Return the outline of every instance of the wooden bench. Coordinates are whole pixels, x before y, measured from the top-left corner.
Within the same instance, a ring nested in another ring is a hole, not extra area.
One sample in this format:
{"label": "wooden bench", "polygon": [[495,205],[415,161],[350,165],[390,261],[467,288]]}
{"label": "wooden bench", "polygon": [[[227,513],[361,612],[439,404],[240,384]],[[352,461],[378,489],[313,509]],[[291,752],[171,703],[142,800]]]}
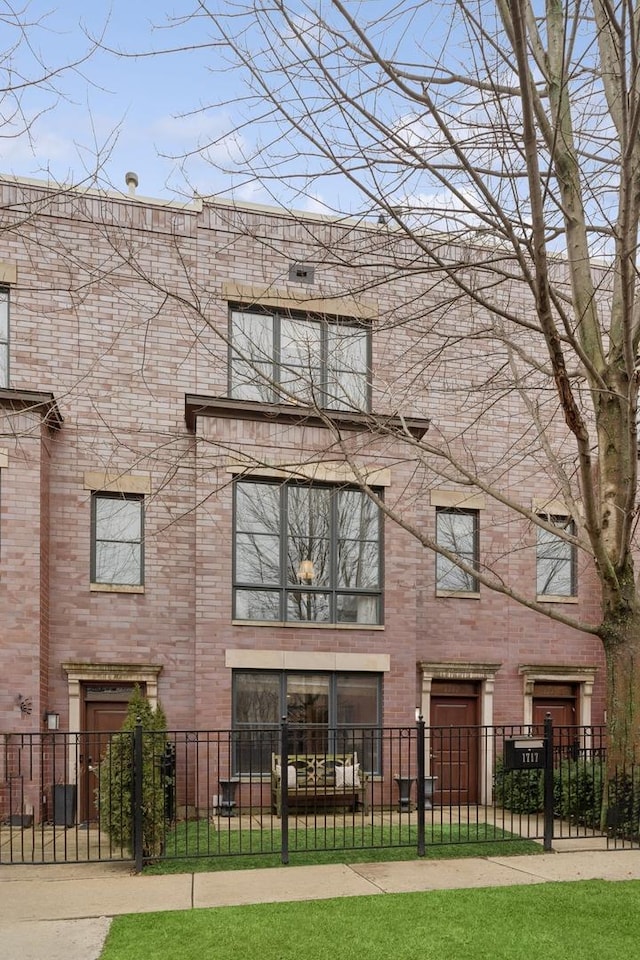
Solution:
{"label": "wooden bench", "polygon": [[356,752],[351,754],[289,755],[286,766],[283,772],[280,755],[272,753],[271,774],[271,795],[272,811],[280,818],[282,807],[282,780],[284,775],[287,785],[288,809],[308,808],[345,807],[355,812],[359,809],[367,810],[366,774],[360,770]]}

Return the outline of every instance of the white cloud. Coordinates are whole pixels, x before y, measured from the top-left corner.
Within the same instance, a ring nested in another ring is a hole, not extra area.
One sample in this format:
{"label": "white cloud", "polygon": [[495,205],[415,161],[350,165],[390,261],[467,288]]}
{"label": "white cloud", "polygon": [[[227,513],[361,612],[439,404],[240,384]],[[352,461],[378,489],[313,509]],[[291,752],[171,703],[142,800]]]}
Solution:
{"label": "white cloud", "polygon": [[182,115],[164,115],[153,120],[146,129],[146,133],[153,138],[161,138],[174,142],[181,142],[192,143],[196,141],[207,141],[224,134],[225,130],[229,128],[230,124],[229,116],[222,112],[205,111]]}
{"label": "white cloud", "polygon": [[311,194],[306,196],[303,203],[297,208],[305,212],[317,214],[330,215],[334,214],[335,210],[326,203],[319,194]]}
{"label": "white cloud", "polygon": [[61,162],[71,162],[77,160],[77,151],[72,139],[57,131],[44,129],[40,131],[36,126],[28,133],[24,132],[15,136],[7,135],[4,131],[0,136],[0,165],[5,167],[25,163],[30,165],[35,162],[40,165],[47,165],[48,161]]}

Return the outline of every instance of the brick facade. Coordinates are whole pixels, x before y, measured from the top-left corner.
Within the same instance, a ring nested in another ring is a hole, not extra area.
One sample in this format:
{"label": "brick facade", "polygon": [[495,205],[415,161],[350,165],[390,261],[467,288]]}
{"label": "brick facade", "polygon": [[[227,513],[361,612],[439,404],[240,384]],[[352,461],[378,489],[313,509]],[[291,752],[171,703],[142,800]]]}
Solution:
{"label": "brick facade", "polygon": [[[479,339],[471,349],[461,340],[458,359],[447,351],[429,368],[420,356],[437,351],[437,332],[475,330],[480,320],[459,302],[447,278],[404,270],[409,253],[382,228],[335,223],[311,217],[298,221],[285,213],[217,203],[169,204],[124,196],[55,192],[36,184],[12,181],[0,184],[3,223],[0,260],[16,271],[11,297],[10,381],[0,400],[0,611],[3,684],[0,693],[0,730],[42,731],[45,709],[60,713],[60,729],[79,729],[84,721],[82,699],[70,690],[70,663],[82,683],[111,682],[159,667],[158,692],[172,728],[227,728],[231,721],[231,663],[293,663],[309,667],[337,662],[357,670],[389,660],[384,675],[384,724],[412,723],[417,707],[428,710],[431,683],[470,678],[481,692],[481,721],[522,722],[526,716],[526,676],[552,668],[576,685],[581,719],[602,722],[604,685],[601,649],[597,638],[545,618],[483,587],[475,597],[436,597],[434,556],[404,527],[387,519],[384,532],[384,623],[381,627],[247,624],[232,621],[232,489],[239,463],[255,472],[328,462],[333,470],[350,458],[358,467],[389,471],[384,500],[406,524],[434,536],[435,514],[429,491],[457,489],[429,456],[418,458],[409,442],[348,429],[337,438],[326,426],[247,417],[195,415],[194,431],[185,423],[185,396],[228,396],[228,302],[289,305],[298,310],[329,309],[372,320],[372,409],[377,413],[431,419],[438,429],[454,429],[477,400],[474,384],[481,369],[495,362],[494,345]],[[144,591],[91,589],[91,478],[142,484],[145,492]],[[460,455],[472,457],[484,475],[527,504],[558,492],[536,457],[527,456],[529,416],[516,395],[504,395],[491,423],[481,420],[465,436]],[[482,547],[506,579],[530,596],[535,595],[535,536],[527,521],[488,500],[479,515]],[[589,564],[580,560],[578,601],[566,608],[587,623],[597,619],[598,595]],[[52,394],[64,422],[53,425],[39,405],[16,406],[11,397],[22,390]],[[289,280],[289,266],[297,261],[315,264],[315,283],[307,288]],[[31,714],[21,711],[20,695],[32,702]],[[559,427],[554,442],[561,451],[564,435]]]}

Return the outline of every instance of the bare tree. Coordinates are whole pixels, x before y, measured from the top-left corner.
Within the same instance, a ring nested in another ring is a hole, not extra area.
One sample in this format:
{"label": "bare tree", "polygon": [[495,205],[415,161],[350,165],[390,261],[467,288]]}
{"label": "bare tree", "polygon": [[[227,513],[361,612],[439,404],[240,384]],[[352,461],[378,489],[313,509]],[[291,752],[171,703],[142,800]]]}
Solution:
{"label": "bare tree", "polygon": [[[453,534],[439,543],[417,526],[412,533],[467,575],[538,612],[601,637],[608,669],[608,717],[614,762],[637,760],[640,749],[640,608],[633,559],[637,506],[637,361],[640,320],[637,299],[637,253],[640,210],[640,5],[628,0],[449,0],[443,3],[256,0],[216,5],[200,0],[195,13],[211,36],[202,44],[223,45],[235,66],[244,69],[243,118],[235,133],[242,160],[226,170],[258,182],[288,203],[347,192],[351,214],[382,224],[364,248],[323,250],[335,265],[367,267],[371,285],[395,285],[402,307],[385,315],[387,326],[406,325],[413,339],[406,354],[402,397],[390,385],[384,399],[400,413],[407,411],[407,375],[416,389],[447,390],[450,409],[435,402],[432,428],[421,441],[407,436],[415,458],[432,473],[482,493],[539,530],[548,578],[559,568],[553,544],[573,546],[596,571],[601,593],[600,622],[578,622],[565,609],[533,600],[502,575],[497,557],[483,557],[479,569],[466,562]],[[550,481],[573,521],[564,524],[516,494],[516,479]],[[504,415],[522,425],[518,441],[488,453],[484,445]],[[257,375],[265,375],[255,355],[244,357]],[[215,144],[199,144],[201,152],[211,154]],[[339,200],[324,203],[341,213]]]}
{"label": "bare tree", "polygon": [[[0,4],[0,25],[3,37],[3,48],[0,53],[0,155],[5,174],[11,163],[14,148],[31,153],[50,180],[48,198],[58,197],[76,186],[95,183],[114,143],[117,132],[113,130],[102,145],[94,143],[84,157],[84,174],[74,185],[70,182],[59,183],[55,190],[48,158],[39,154],[38,124],[44,115],[56,109],[69,95],[64,86],[69,77],[86,84],[90,83],[84,71],[103,40],[108,20],[103,21],[96,37],[90,38],[82,27],[69,39],[65,53],[60,53],[56,44],[57,36],[55,10],[47,12],[30,0],[17,6],[6,2]],[[13,203],[0,215],[0,234],[19,234],[48,201],[43,194],[34,204]],[[4,288],[0,296],[0,389],[9,385],[9,348],[8,295]]]}
{"label": "bare tree", "polygon": [[[42,117],[55,109],[69,96],[64,84],[70,77],[88,84],[88,79],[84,71],[103,40],[107,22],[103,21],[96,38],[90,39],[81,27],[67,42],[64,54],[57,47],[55,10],[47,12],[31,0],[24,0],[23,4],[0,3],[0,26],[2,30],[3,46],[0,55],[0,154],[3,171],[7,173],[15,151],[31,153],[39,164],[42,172],[52,179],[47,157],[39,154],[38,124]],[[0,234],[19,233],[35,214],[42,212],[45,199],[42,195],[34,205],[11,205],[11,216],[4,209],[0,218]],[[9,385],[9,354],[8,295],[4,288],[0,296],[0,389]],[[85,171],[80,181],[83,185],[95,183],[114,143],[115,131],[103,145],[92,144],[89,155],[94,159],[84,158]],[[67,181],[48,193],[60,195],[73,186]]]}
{"label": "bare tree", "polygon": [[[0,149],[5,156],[2,165],[7,166],[6,155],[11,160],[13,143],[20,142],[22,149],[28,146],[34,157],[39,159],[43,172],[48,172],[48,157],[39,156],[37,125],[43,116],[59,107],[62,102],[71,98],[69,79],[89,87],[91,82],[86,72],[89,62],[103,41],[108,22],[107,17],[97,26],[94,37],[90,38],[80,22],[72,35],[65,34],[62,46],[55,9],[47,11],[32,0],[25,0],[22,4],[1,3],[0,8],[0,23],[3,34],[3,47],[0,53],[0,100],[2,120],[0,127]],[[94,144],[89,149],[104,154],[93,163],[85,161],[85,179],[91,182],[95,179],[104,160],[106,151]]]}

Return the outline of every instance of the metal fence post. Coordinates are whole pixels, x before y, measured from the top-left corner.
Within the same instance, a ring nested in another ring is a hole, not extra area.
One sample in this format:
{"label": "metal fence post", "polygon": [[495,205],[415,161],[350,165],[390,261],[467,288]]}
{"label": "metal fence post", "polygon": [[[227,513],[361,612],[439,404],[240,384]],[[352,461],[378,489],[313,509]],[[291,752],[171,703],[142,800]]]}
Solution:
{"label": "metal fence post", "polygon": [[133,743],[133,757],[132,812],[134,867],[136,873],[141,873],[143,866],[143,734],[141,718],[138,716],[134,730]]}
{"label": "metal fence post", "polygon": [[416,767],[417,771],[417,854],[422,858],[425,854],[425,724],[424,717],[420,713],[417,723],[417,763]]}
{"label": "metal fence post", "polygon": [[288,749],[289,739],[287,717],[282,717],[280,733],[280,803],[281,825],[281,861],[284,866],[289,863],[289,836],[288,803]]}
{"label": "metal fence post", "polygon": [[554,804],[553,749],[553,726],[551,714],[547,713],[544,720],[544,758],[545,762],[544,771],[544,834],[543,847],[546,852],[552,851],[552,846],[554,826]]}

